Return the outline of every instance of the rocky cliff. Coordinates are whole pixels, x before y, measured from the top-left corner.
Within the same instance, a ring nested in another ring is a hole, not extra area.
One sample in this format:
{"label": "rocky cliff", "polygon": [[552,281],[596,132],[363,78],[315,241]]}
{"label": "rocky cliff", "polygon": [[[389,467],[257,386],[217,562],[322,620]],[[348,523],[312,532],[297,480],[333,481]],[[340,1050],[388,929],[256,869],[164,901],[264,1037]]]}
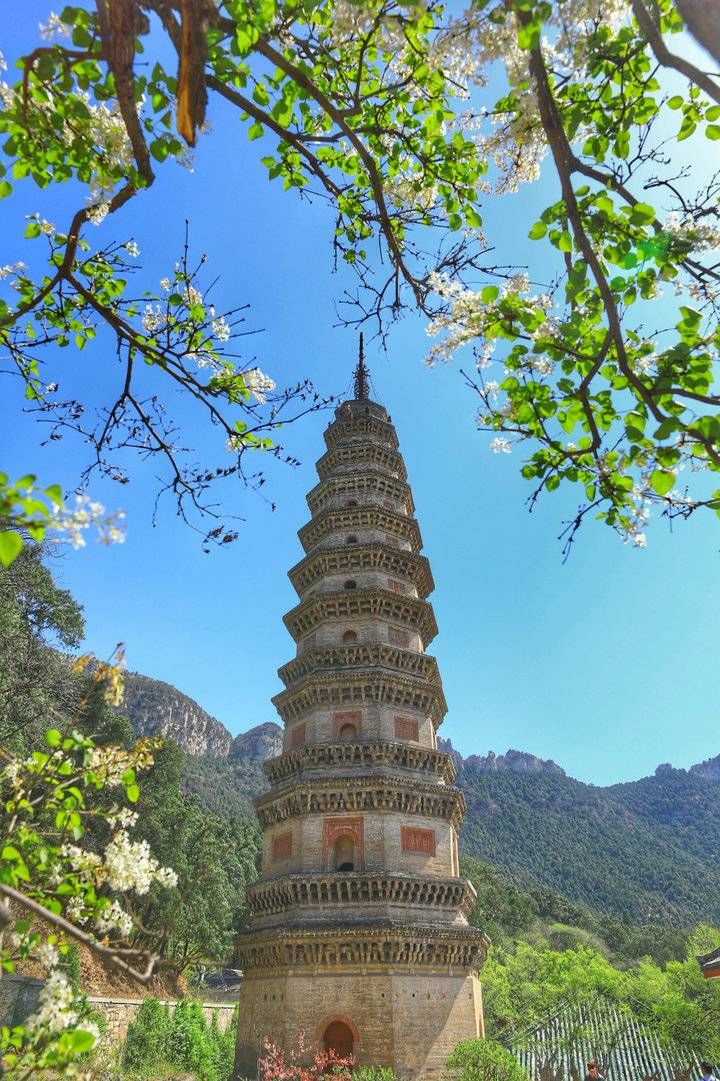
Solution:
{"label": "rocky cliff", "polygon": [[720,781],[720,755],[706,760],[689,768],[689,773],[701,778],[714,781]]}
{"label": "rocky cliff", "polygon": [[480,773],[493,772],[500,770],[508,770],[519,773],[551,773],[565,776],[565,771],[552,760],[545,760],[529,753],[510,749],[505,754],[497,755],[491,750],[486,756],[476,755],[471,755],[465,758],[454,748],[450,740],[438,737],[438,748],[451,754],[455,763],[458,768]]}
{"label": "rocky cliff", "polygon": [[160,736],[174,741],[187,753],[203,757],[243,759],[249,761],[261,761],[280,753],[282,746],[282,728],[273,722],[265,722],[233,738],[226,727],[200,707],[198,703],[169,684],[137,673],[130,673],[126,676],[124,701],[119,709],[130,721],[137,736]]}
{"label": "rocky cliff", "polygon": [[130,673],[126,676],[124,701],[119,709],[130,721],[137,736],[161,736],[173,740],[184,750],[192,754],[216,757],[226,757],[230,752],[233,739],[226,727],[201,708],[198,703],[169,684],[135,673]]}
{"label": "rocky cliff", "polygon": [[282,729],[278,724],[271,722],[265,722],[239,735],[233,740],[230,752],[230,757],[247,759],[253,761],[262,761],[281,753],[283,740]]}

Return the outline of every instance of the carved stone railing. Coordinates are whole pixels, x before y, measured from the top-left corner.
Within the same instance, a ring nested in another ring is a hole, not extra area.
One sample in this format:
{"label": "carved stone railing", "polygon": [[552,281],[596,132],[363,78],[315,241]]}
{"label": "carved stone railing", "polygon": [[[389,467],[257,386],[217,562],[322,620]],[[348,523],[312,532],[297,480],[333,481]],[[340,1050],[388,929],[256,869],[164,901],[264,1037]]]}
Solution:
{"label": "carved stone railing", "polygon": [[285,626],[296,641],[331,620],[356,621],[367,619],[379,619],[418,632],[425,646],[437,635],[437,626],[432,606],[424,600],[377,587],[371,588],[318,593],[301,602],[284,617]]}
{"label": "carved stone railing", "polygon": [[401,454],[396,450],[382,443],[370,442],[362,445],[339,445],[322,456],[316,464],[317,471],[321,479],[334,475],[344,475],[356,472],[367,473],[370,467],[386,472],[402,481],[407,480],[407,470]]}
{"label": "carved stone railing", "polygon": [[376,529],[408,540],[416,551],[422,548],[422,540],[417,519],[393,512],[380,504],[369,503],[360,506],[327,511],[320,513],[298,531],[298,536],[305,550],[310,551],[330,534],[341,532],[351,534],[359,530]]}
{"label": "carved stone railing", "polygon": [[447,707],[441,686],[397,672],[373,669],[361,671],[317,672],[273,697],[272,702],[285,723],[291,723],[317,708],[342,709],[360,708],[370,705],[388,706],[393,709],[417,711],[429,717],[436,728],[442,723]]}
{"label": "carved stone railing", "polygon": [[261,916],[277,914],[292,908],[306,906],[333,906],[394,904],[455,911],[464,916],[469,915],[476,901],[476,892],[470,882],[457,878],[445,878],[425,876],[411,876],[392,873],[335,873],[321,875],[299,874],[259,882],[247,887],[247,897],[254,915]]}
{"label": "carved stone railing", "polygon": [[311,674],[336,671],[341,669],[382,668],[405,675],[419,678],[425,682],[442,685],[436,659],[430,655],[379,642],[322,645],[307,649],[296,658],[281,667],[278,674],[287,687],[293,685]]}
{"label": "carved stone railing", "polygon": [[483,932],[473,927],[440,929],[436,926],[414,926],[409,929],[399,926],[363,926],[294,930],[254,931],[237,939],[236,962],[245,971],[312,967],[385,966],[417,968],[454,968],[469,972],[478,969],[484,961],[489,943]]}
{"label": "carved stone railing", "polygon": [[351,574],[366,571],[379,571],[393,577],[408,580],[414,584],[420,596],[424,598],[434,589],[434,583],[427,558],[417,553],[382,543],[360,543],[356,545],[319,549],[296,565],[289,573],[290,580],[300,595],[326,576],[340,574]]}
{"label": "carved stone railing", "polygon": [[395,778],[359,777],[351,775],[303,782],[261,795],[253,801],[261,826],[265,828],[290,819],[310,814],[331,815],[350,813],[391,812],[444,820],[459,830],[467,807],[461,790],[450,786],[429,783],[408,778]]}
{"label": "carved stone railing", "polygon": [[398,768],[435,775],[443,783],[451,785],[455,779],[456,771],[451,757],[448,753],[415,744],[392,741],[354,741],[307,744],[268,760],[262,764],[270,784],[276,784],[301,776],[304,771],[334,768],[394,769]]}

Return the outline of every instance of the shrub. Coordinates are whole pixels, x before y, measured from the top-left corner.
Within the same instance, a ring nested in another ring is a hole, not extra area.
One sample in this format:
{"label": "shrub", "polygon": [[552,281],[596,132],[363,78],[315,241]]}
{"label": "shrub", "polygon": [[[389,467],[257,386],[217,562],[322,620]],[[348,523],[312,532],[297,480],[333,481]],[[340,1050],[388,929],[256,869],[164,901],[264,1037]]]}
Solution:
{"label": "shrub", "polygon": [[394,1071],[391,1067],[379,1066],[363,1066],[354,1069],[352,1075],[353,1081],[397,1081],[397,1077]]}
{"label": "shrub", "polygon": [[495,1041],[486,1039],[464,1041],[458,1044],[447,1061],[447,1067],[457,1071],[458,1081],[528,1081],[527,1075],[511,1052]]}
{"label": "shrub", "polygon": [[229,1081],[233,1073],[235,1040],[237,1019],[234,1015],[232,1024],[224,1034],[219,1030],[216,1013],[209,1026],[200,1002],[185,1000],[178,1002],[172,1011],[154,998],[146,998],[143,1003],[134,1022],[130,1024],[122,1055],[122,1068],[134,1077],[152,1079],[177,1072],[190,1073],[203,1081]]}
{"label": "shrub", "polygon": [[304,1033],[300,1031],[297,1047],[283,1048],[274,1043],[267,1036],[263,1040],[263,1055],[258,1061],[258,1081],[318,1081],[327,1075],[346,1081],[350,1081],[352,1067],[355,1061],[352,1057],[344,1059],[339,1057],[332,1051],[321,1051],[306,1041]]}
{"label": "shrub", "polygon": [[171,1027],[171,1021],[168,1009],[155,998],[148,997],[143,1002],[134,1021],[130,1023],[123,1049],[122,1064],[126,1069],[144,1076],[151,1076],[148,1071],[156,1069],[159,1064],[165,1062],[168,1056]]}

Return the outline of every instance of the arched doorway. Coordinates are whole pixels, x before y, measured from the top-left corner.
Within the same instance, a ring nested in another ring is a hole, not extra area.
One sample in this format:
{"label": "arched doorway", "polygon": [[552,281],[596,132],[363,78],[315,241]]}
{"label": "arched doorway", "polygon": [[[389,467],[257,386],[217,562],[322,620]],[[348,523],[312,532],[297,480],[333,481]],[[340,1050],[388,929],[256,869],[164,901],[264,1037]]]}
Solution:
{"label": "arched doorway", "polygon": [[353,1055],[354,1041],[353,1033],[348,1024],[340,1020],[333,1020],[326,1028],[323,1037],[323,1047],[326,1052],[333,1051],[339,1058],[348,1058]]}
{"label": "arched doorway", "polygon": [[357,736],[357,728],[351,723],[345,723],[339,728],[338,737],[341,741],[347,741],[354,740]]}

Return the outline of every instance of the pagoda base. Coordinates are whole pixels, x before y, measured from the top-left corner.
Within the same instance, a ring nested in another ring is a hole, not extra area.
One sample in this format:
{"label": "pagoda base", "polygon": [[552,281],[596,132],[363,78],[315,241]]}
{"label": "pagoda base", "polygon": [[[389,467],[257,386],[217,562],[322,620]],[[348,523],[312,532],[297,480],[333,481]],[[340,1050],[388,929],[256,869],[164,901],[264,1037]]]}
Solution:
{"label": "pagoda base", "polygon": [[416,1081],[438,1078],[455,1046],[462,1040],[484,1036],[480,982],[475,974],[462,971],[395,970],[380,966],[349,972],[344,966],[336,971],[266,973],[247,973],[240,992],[236,1077],[255,1078],[264,1036],[283,1047],[296,1047],[302,1031],[307,1042],[322,1050],[326,1031],[330,1023],[340,1021],[352,1035],[352,1052],[359,1065],[391,1066],[400,1078]]}

